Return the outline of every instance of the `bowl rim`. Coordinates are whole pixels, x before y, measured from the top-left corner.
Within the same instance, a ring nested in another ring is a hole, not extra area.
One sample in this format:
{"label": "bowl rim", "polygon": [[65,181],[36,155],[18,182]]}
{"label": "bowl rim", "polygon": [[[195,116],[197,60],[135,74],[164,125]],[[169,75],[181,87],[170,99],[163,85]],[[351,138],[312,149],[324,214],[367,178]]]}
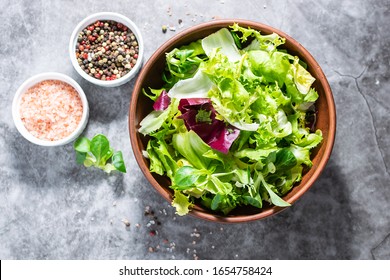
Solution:
{"label": "bowl rim", "polygon": [[[129,120],[128,124],[129,128],[130,140],[136,160],[141,170],[146,178],[162,197],[169,202],[172,202],[172,198],[155,179],[144,162],[142,153],[134,151],[141,151],[137,139],[138,132],[136,128],[136,101],[142,90],[142,83],[160,53],[173,47],[179,38],[189,36],[198,29],[228,26],[237,23],[242,26],[250,26],[254,29],[259,30],[267,34],[274,32],[285,38],[286,42],[290,42],[298,48],[301,55],[305,57],[305,62],[311,66],[316,68],[320,77],[320,82],[325,94],[324,97],[328,105],[329,127],[326,144],[324,151],[317,166],[312,175],[304,185],[301,185],[299,190],[286,201],[292,205],[309,189],[319,177],[323,171],[330,157],[334,145],[336,130],[336,110],[332,92],[329,84],[319,64],[314,58],[300,43],[284,32],[265,24],[249,20],[232,18],[234,19],[227,19],[215,20],[195,25],[184,30],[169,39],[158,48],[152,55],[144,66],[138,77],[134,87],[129,108]],[[224,216],[217,214],[207,213],[193,208],[188,214],[204,220],[221,223],[236,223],[251,222],[269,217],[286,209],[278,206],[273,206],[268,209],[262,210],[258,213],[250,215]]]}
{"label": "bowl rim", "polygon": [[[69,54],[72,64],[74,68],[83,78],[92,83],[99,86],[108,87],[114,87],[122,85],[128,82],[133,79],[142,67],[143,63],[144,55],[144,44],[142,35],[140,30],[136,24],[131,20],[127,17],[121,14],[113,12],[99,12],[90,15],[81,20],[76,26],[73,31],[70,38],[69,45]],[[75,54],[75,50],[77,42],[77,37],[80,31],[87,26],[98,20],[113,20],[121,23],[128,27],[134,34],[137,39],[138,45],[139,47],[137,63],[135,65],[127,74],[118,79],[107,81],[99,80],[90,76],[83,71],[80,67],[77,61]]]}
{"label": "bowl rim", "polygon": [[[83,90],[79,84],[74,80],[70,77],[64,74],[56,72],[45,72],[33,76],[24,81],[19,87],[16,92],[13,99],[12,108],[12,115],[14,123],[17,129],[23,137],[32,143],[42,146],[59,146],[67,144],[71,142],[77,138],[83,131],[88,123],[89,109],[88,101],[86,96]],[[24,93],[30,88],[35,85],[46,80],[58,80],[66,83],[74,88],[77,92],[82,102],[83,107],[83,111],[81,119],[77,127],[71,134],[64,138],[57,140],[53,141],[43,140],[36,137],[31,134],[22,123],[19,110],[21,98]]]}

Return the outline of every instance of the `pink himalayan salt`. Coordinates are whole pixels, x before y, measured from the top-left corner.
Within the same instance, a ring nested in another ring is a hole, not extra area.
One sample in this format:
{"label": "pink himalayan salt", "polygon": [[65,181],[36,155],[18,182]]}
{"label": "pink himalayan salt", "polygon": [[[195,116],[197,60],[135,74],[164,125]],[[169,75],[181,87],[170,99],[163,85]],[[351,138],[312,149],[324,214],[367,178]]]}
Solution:
{"label": "pink himalayan salt", "polygon": [[20,106],[20,114],[22,122],[28,131],[37,138],[43,140],[54,141],[62,139],[70,135],[77,127],[82,117],[83,111],[82,101],[77,91],[71,86],[64,82],[56,80],[45,80],[28,89],[22,96]]}

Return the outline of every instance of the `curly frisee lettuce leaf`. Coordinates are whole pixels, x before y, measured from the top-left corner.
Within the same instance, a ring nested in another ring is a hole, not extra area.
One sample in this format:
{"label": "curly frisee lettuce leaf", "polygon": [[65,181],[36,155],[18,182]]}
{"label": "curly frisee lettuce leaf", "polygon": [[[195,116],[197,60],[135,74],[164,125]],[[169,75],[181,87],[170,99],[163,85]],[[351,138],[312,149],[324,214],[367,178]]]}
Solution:
{"label": "curly frisee lettuce leaf", "polygon": [[161,89],[144,89],[145,94],[154,101],[154,110],[141,121],[139,132],[150,138],[147,147],[143,153],[150,160],[150,171],[170,178],[174,192],[172,204],[176,209],[178,215],[186,215],[196,202],[213,211],[227,215],[237,207],[247,206],[261,208],[265,205],[290,206],[282,198],[302,177],[303,169],[311,167],[310,151],[322,142],[322,134],[320,130],[313,131],[315,123],[315,103],[319,95],[312,86],[315,79],[306,69],[304,62],[282,49],[285,39],[276,34],[262,35],[259,31],[234,24],[229,28],[224,28],[200,40],[173,50],[166,54],[166,66],[162,79],[164,83]]}

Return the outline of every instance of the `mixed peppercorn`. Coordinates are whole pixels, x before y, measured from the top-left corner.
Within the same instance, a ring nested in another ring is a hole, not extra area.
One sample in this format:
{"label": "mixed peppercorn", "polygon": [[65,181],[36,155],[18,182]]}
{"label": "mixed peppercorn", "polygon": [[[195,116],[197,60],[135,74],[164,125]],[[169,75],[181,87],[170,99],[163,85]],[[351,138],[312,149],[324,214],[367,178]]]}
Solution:
{"label": "mixed peppercorn", "polygon": [[130,72],[137,62],[139,50],[138,42],[135,35],[127,26],[112,20],[97,21],[83,29],[78,35],[76,47],[76,57],[82,70],[90,76],[100,80],[113,80],[118,79]]}

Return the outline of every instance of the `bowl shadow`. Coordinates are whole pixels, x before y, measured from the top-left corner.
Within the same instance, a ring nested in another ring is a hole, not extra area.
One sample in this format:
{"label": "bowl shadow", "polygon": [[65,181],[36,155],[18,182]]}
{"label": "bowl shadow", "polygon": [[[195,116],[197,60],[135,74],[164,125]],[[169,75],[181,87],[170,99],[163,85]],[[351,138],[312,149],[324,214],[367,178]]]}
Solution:
{"label": "bowl shadow", "polygon": [[[277,215],[261,220],[239,224],[216,224],[190,217],[179,221],[181,228],[197,228],[202,237],[196,240],[198,244],[203,244],[196,247],[197,255],[200,259],[213,259],[230,260],[234,259],[255,260],[272,260],[276,259],[289,260],[317,260],[352,259],[359,253],[354,251],[356,247],[353,243],[353,230],[354,220],[350,204],[351,202],[348,190],[346,177],[340,172],[340,168],[334,160],[330,159],[327,167],[311,189],[298,202]],[[185,252],[188,245],[184,242],[177,242],[177,252]]]}

